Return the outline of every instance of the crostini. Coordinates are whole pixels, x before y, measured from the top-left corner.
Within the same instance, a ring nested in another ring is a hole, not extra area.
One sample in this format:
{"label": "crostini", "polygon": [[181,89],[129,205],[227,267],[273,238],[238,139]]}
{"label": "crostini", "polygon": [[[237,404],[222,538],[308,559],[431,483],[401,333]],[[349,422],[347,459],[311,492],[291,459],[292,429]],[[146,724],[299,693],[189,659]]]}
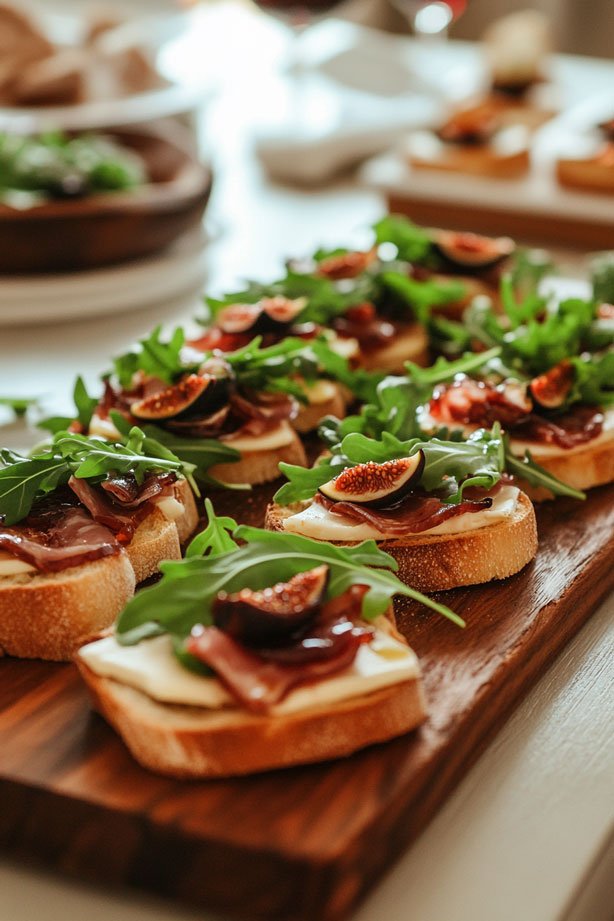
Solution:
{"label": "crostini", "polygon": [[[538,297],[518,305],[508,289],[503,296],[505,314],[499,318],[487,303],[473,305],[466,318],[472,337],[488,350],[471,358],[466,368],[441,361],[430,377],[434,389],[421,414],[421,425],[430,433],[442,427],[467,433],[497,421],[507,431],[511,453],[521,458],[527,454],[546,471],[575,490],[585,490],[614,481],[614,336],[609,305],[600,305],[593,300],[571,299],[551,306]],[[552,498],[552,489],[529,487],[533,499]]]}
{"label": "crostini", "polygon": [[209,525],[188,550],[188,559],[164,566],[163,579],[130,602],[118,621],[115,634],[82,647],[76,660],[98,710],[119,733],[135,758],[148,769],[175,777],[225,777],[346,756],[363,747],[404,734],[424,720],[425,707],[417,658],[395,627],[390,605],[395,594],[411,596],[458,621],[453,613],[404,585],[393,575],[394,561],[370,543],[344,550],[290,534],[274,534],[215,517],[209,505]]}
{"label": "crostini", "polygon": [[193,493],[184,475],[189,468],[135,429],[125,445],[115,445],[66,432],[57,434],[50,445],[27,458],[2,450],[0,472],[0,650],[12,656],[67,660],[85,638],[109,626],[131,596],[137,583],[156,573],[161,560],[181,558],[178,523],[185,537],[194,530],[198,519]]}

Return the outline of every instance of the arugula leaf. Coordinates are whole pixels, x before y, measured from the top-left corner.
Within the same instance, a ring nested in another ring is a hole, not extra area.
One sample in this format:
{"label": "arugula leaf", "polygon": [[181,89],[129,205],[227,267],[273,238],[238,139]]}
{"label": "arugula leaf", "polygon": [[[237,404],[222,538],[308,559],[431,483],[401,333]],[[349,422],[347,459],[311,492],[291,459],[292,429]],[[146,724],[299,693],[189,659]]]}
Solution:
{"label": "arugula leaf", "polygon": [[160,340],[162,327],[158,324],[149,336],[143,339],[131,350],[113,360],[113,370],[122,388],[127,389],[131,387],[134,375],[138,370],[158,378],[171,385],[177,377],[184,373],[197,370],[198,365],[187,365],[182,361],[181,352],[185,342],[185,335],[182,327],[177,327],[172,334],[170,339],[166,341]]}
{"label": "arugula leaf", "polygon": [[524,458],[519,458],[511,452],[509,445],[509,438],[505,437],[505,455],[506,469],[510,473],[534,487],[538,488],[542,487],[549,490],[554,496],[566,496],[581,500],[586,499],[586,494],[564,483],[540,466],[533,459],[529,450],[525,452]]}
{"label": "arugula leaf", "polygon": [[38,398],[8,397],[0,397],[0,406],[8,407],[17,417],[23,417],[30,407],[38,405],[39,401]]}
{"label": "arugula leaf", "polygon": [[6,525],[13,525],[28,515],[35,499],[52,491],[59,485],[68,481],[72,471],[68,462],[62,457],[57,457],[50,453],[28,459],[22,459],[0,468],[0,507],[2,511],[0,517]]}
{"label": "arugula leaf", "polygon": [[465,286],[460,282],[456,281],[442,282],[431,279],[420,281],[400,272],[388,270],[380,273],[377,277],[384,290],[395,295],[396,299],[411,309],[418,320],[423,323],[428,323],[432,307],[454,303],[465,296]]}
{"label": "arugula leaf", "polygon": [[422,228],[414,224],[408,219],[401,215],[392,214],[384,217],[375,223],[373,227],[377,244],[390,243],[394,245],[398,252],[398,258],[403,261],[424,263],[424,260],[432,253],[432,242],[427,232]]}
{"label": "arugula leaf", "polygon": [[235,550],[239,547],[232,535],[239,525],[233,518],[216,516],[211,501],[207,498],[205,502],[205,510],[207,514],[208,522],[207,528],[196,536],[186,548],[185,558],[215,556]]}
{"label": "arugula leaf", "polygon": [[591,276],[593,296],[596,302],[605,303],[614,303],[614,252],[603,252],[596,255],[592,261],[591,266]]}
{"label": "arugula leaf", "polygon": [[[194,555],[180,562],[166,562],[161,565],[163,576],[159,583],[142,591],[130,601],[117,622],[118,641],[128,646],[137,642],[153,630],[163,630],[179,640],[188,636],[196,624],[212,624],[211,605],[221,590],[232,594],[246,587],[261,590],[323,564],[329,567],[327,598],[337,597],[355,584],[363,584],[369,587],[364,597],[362,613],[365,618],[372,619],[385,612],[396,594],[416,599],[461,626],[464,622],[449,609],[405,585],[393,574],[398,565],[389,555],[380,551],[374,541],[367,541],[355,547],[340,547],[296,535],[242,526],[233,532],[233,539],[244,544],[234,549],[201,557]],[[210,515],[211,534],[226,526],[217,524],[211,508]]]}
{"label": "arugula leaf", "polygon": [[523,298],[532,293],[536,293],[543,278],[553,273],[555,267],[550,254],[544,250],[520,248],[515,251],[511,268],[509,273],[513,289],[517,295]]}
{"label": "arugula leaf", "polygon": [[140,429],[133,427],[124,443],[113,443],[68,432],[57,433],[47,449],[26,458],[5,450],[0,453],[0,504],[5,524],[14,524],[28,515],[34,502],[67,482],[72,475],[98,483],[108,474],[131,471],[140,483],[149,471],[175,471],[191,479],[192,466],[181,461],[165,448],[148,439]]}
{"label": "arugula leaf", "polygon": [[[91,397],[88,393],[82,377],[78,376],[75,381],[73,392],[73,400],[76,411],[76,419],[79,423],[82,431],[88,431],[92,416],[99,402],[98,397]],[[75,421],[75,416],[52,416],[38,422],[37,427],[48,431],[54,434],[68,429]]]}

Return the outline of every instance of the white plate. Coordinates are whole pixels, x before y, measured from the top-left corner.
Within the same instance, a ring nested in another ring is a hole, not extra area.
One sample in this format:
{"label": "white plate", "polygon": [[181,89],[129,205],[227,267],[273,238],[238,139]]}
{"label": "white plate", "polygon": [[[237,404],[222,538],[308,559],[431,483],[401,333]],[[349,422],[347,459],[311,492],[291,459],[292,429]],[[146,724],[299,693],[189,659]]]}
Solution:
{"label": "white plate", "polygon": [[[198,59],[194,52],[194,32],[200,30],[198,11],[182,13],[162,14],[127,21],[117,42],[113,42],[113,48],[129,44],[136,30],[139,37],[145,36],[148,41],[142,42],[155,59],[157,70],[169,82],[168,86],[112,100],[99,100],[70,106],[18,107],[0,107],[0,131],[15,131],[21,133],[32,133],[51,127],[67,130],[98,130],[126,125],[133,125],[192,112],[211,94],[216,78],[214,70],[202,56]],[[42,21],[46,33],[54,40],[65,45],[74,44],[78,39],[82,17],[69,14],[52,14],[41,10],[36,16],[37,21]],[[187,57],[192,66],[185,67]]]}
{"label": "white plate", "polygon": [[27,277],[3,277],[0,287],[0,326],[24,326],[41,323],[65,321],[146,308],[185,294],[196,292],[202,289],[206,273],[206,257],[203,236],[199,233],[184,238],[169,250],[150,258],[122,265],[92,271],[57,275],[42,275]]}

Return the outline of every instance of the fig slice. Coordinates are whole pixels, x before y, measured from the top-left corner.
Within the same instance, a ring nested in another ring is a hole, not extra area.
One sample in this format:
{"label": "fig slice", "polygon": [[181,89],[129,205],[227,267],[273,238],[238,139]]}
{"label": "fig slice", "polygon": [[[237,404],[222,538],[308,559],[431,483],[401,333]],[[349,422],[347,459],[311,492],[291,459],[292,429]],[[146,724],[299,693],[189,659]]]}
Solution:
{"label": "fig slice", "polygon": [[131,404],[130,409],[131,415],[138,420],[162,422],[173,419],[180,419],[201,414],[209,415],[227,399],[227,382],[223,380],[219,381],[210,375],[190,374],[181,381],[154,394]]}
{"label": "fig slice", "polygon": [[302,297],[291,299],[281,295],[265,298],[260,303],[263,312],[270,324],[284,326],[286,326],[294,322],[305,308],[308,302],[306,297]]}
{"label": "fig slice", "polygon": [[351,502],[374,508],[382,508],[396,504],[419,483],[424,467],[425,460],[424,453],[421,449],[416,454],[409,457],[388,461],[380,464],[371,461],[346,469],[332,480],[320,486],[319,491],[324,497],[336,502]]}
{"label": "fig slice", "polygon": [[262,313],[262,306],[258,303],[253,304],[232,304],[220,310],[215,319],[215,325],[219,327],[223,332],[230,334],[235,334],[253,331]]}
{"label": "fig slice", "polygon": [[323,565],[295,575],[287,582],[277,583],[271,587],[256,591],[246,588],[234,594],[220,592],[214,601],[212,610],[214,625],[242,643],[254,647],[264,647],[289,641],[309,624],[319,610],[325,595],[329,572],[328,565]]}
{"label": "fig slice", "polygon": [[435,249],[445,262],[457,269],[462,269],[468,272],[482,270],[493,267],[512,255],[515,249],[515,243],[511,238],[505,237],[492,238],[468,232],[458,232],[443,230],[434,231],[433,244]]}
{"label": "fig slice", "polygon": [[570,361],[565,359],[545,373],[535,378],[530,382],[529,389],[534,401],[541,407],[545,409],[558,409],[563,405],[573,385],[574,377],[574,368]]}

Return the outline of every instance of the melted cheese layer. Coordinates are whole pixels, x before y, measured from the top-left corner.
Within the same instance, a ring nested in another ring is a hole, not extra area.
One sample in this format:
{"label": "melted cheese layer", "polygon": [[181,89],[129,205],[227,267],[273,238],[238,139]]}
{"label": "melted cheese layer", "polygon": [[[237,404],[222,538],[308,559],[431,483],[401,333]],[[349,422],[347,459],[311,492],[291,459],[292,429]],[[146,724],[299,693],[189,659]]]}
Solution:
{"label": "melted cheese layer", "polygon": [[[227,707],[237,707],[236,702],[217,679],[198,675],[184,668],[174,656],[170,636],[164,635],[140,642],[137,646],[121,646],[114,637],[106,637],[82,648],[78,654],[90,669],[98,675],[110,678],[138,689],[159,702],[195,706],[215,710]],[[380,630],[376,630],[372,643],[361,646],[352,665],[337,675],[294,690],[271,711],[277,714],[289,714],[316,706],[330,704],[374,691],[404,681],[419,678],[419,667],[416,655],[409,647]]]}
{"label": "melted cheese layer", "polygon": [[0,550],[0,577],[6,576],[10,576],[27,572],[36,572],[35,567],[11,554]]}
{"label": "melted cheese layer", "polygon": [[279,448],[284,447],[292,443],[296,437],[294,431],[288,422],[284,420],[275,428],[259,436],[248,435],[235,437],[225,436],[219,440],[240,452],[273,450]]}
{"label": "melted cheese layer", "polygon": [[[306,508],[284,520],[284,528],[293,533],[321,540],[344,541],[360,541],[368,539],[385,540],[389,535],[378,530],[366,522],[359,523],[331,512],[318,503],[311,503]],[[462,533],[501,522],[513,515],[518,501],[519,489],[512,486],[503,486],[493,498],[493,506],[482,511],[466,513],[450,519],[428,530],[420,532],[417,536],[426,536]]]}

